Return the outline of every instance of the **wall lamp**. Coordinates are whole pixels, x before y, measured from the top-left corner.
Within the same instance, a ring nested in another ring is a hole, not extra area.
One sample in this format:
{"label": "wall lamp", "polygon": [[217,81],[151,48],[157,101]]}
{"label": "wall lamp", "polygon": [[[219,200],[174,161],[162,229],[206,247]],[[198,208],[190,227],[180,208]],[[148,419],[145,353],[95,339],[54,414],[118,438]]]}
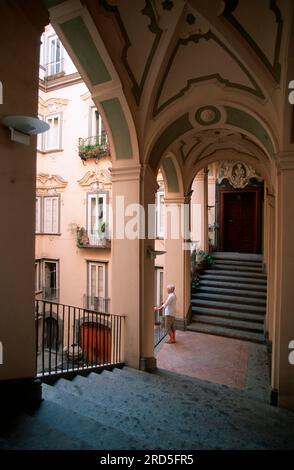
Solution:
{"label": "wall lamp", "polygon": [[32,117],[28,116],[7,116],[2,119],[2,123],[10,129],[11,133],[11,140],[25,145],[30,145],[30,136],[39,134],[45,132],[50,128],[49,124],[37,118]]}
{"label": "wall lamp", "polygon": [[148,246],[147,249],[148,254],[150,255],[151,259],[155,259],[157,257],[155,256],[159,256],[167,253],[166,252],[166,251],[155,250],[150,246]]}

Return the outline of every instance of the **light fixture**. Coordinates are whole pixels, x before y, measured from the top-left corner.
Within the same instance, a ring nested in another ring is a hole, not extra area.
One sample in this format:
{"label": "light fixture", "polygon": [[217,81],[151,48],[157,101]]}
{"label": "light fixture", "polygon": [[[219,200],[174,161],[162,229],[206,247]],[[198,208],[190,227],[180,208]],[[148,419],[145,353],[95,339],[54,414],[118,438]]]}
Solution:
{"label": "light fixture", "polygon": [[30,136],[39,134],[45,132],[50,128],[49,124],[37,118],[32,117],[28,116],[6,116],[2,119],[2,123],[10,129],[11,133],[11,139],[12,141],[28,145],[30,144]]}
{"label": "light fixture", "polygon": [[155,259],[157,255],[158,256],[159,256],[167,253],[165,252],[167,251],[155,250],[150,246],[148,246],[147,249],[148,254],[150,255],[151,259]]}

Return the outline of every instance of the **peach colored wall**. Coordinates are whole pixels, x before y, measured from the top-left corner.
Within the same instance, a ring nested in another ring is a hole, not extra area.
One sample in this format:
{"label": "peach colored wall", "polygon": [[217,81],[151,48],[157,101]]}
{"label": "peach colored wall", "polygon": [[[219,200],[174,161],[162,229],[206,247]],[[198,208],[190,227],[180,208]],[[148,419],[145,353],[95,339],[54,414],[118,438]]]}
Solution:
{"label": "peach colored wall", "polygon": [[[93,159],[83,163],[78,154],[78,139],[81,137],[85,138],[89,136],[89,124],[90,106],[94,106],[84,82],[70,86],[66,86],[47,92],[40,90],[40,100],[43,105],[49,100],[50,106],[62,100],[62,151],[42,153],[37,152],[37,174],[57,175],[67,182],[65,189],[57,190],[61,197],[60,214],[60,235],[36,235],[36,259],[45,258],[59,260],[59,269],[60,303],[83,307],[83,297],[87,292],[87,261],[105,262],[108,266],[107,273],[107,296],[111,298],[111,252],[105,249],[78,248],[76,242],[76,234],[72,223],[86,228],[87,212],[87,192],[94,192],[91,186],[84,188],[77,182],[88,172],[110,167],[110,159],[106,158],[96,163]],[[52,34],[52,28],[47,28],[46,34]],[[48,108],[48,114],[54,113],[54,108]],[[44,114],[44,105],[39,111]],[[109,191],[106,187],[100,191]],[[111,199],[111,191],[108,195]],[[56,108],[57,113],[61,110]]]}

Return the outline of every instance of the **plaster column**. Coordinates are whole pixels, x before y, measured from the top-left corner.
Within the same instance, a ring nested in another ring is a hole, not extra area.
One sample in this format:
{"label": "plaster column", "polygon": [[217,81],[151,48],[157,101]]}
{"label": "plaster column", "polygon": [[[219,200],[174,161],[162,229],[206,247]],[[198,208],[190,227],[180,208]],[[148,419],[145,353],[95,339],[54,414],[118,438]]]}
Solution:
{"label": "plaster column", "polygon": [[[145,238],[141,240],[141,329],[140,369],[145,370],[154,370],[156,367],[156,360],[154,357],[154,311],[155,285],[155,258],[151,251],[155,249],[155,196],[158,186],[154,172],[147,166],[143,166],[142,171],[141,202],[145,212]],[[148,211],[149,206],[154,209],[150,213],[150,220],[148,217]],[[149,229],[151,229],[149,234]]]}
{"label": "plaster column", "polygon": [[[34,380],[36,373],[35,328],[35,307],[34,303],[35,281],[34,267],[35,253],[35,202],[36,170],[36,138],[32,137],[28,146],[11,141],[10,129],[0,123],[0,151],[1,155],[0,186],[0,207],[2,227],[0,237],[1,255],[0,272],[1,284],[0,307],[0,349],[2,353],[0,359],[0,404],[8,410],[11,401],[13,408],[34,406],[41,398],[41,389]],[[0,2],[0,41],[1,73],[0,120],[7,115],[19,115],[38,116],[38,84],[40,36],[48,19],[41,6],[32,1],[22,2],[12,0],[8,2]]]}
{"label": "plaster column", "polygon": [[267,192],[266,197],[265,205],[266,209],[266,219],[265,223],[266,231],[266,250],[267,254],[266,259],[267,274],[268,278],[267,289],[267,304],[266,327],[266,332],[269,340],[272,341],[273,337],[273,329],[274,303],[275,269],[275,197]]}
{"label": "plaster column", "polygon": [[272,381],[272,388],[277,399],[279,406],[285,407],[294,410],[294,365],[290,363],[290,354],[293,349],[293,345],[290,349],[290,343],[294,341],[294,316],[293,312],[294,298],[293,280],[294,276],[294,207],[293,203],[294,197],[294,154],[286,156],[286,161],[281,160],[281,169],[277,179],[277,206],[276,208],[278,215],[276,230],[277,241],[276,246],[276,254],[275,301],[273,348]]}
{"label": "plaster column", "polygon": [[[185,214],[183,208],[185,204],[189,204],[189,199],[183,197],[173,198],[168,198],[165,198],[166,215],[166,227],[165,248],[166,252],[165,256],[164,275],[164,288],[169,284],[174,284],[176,288],[177,302],[177,310],[176,314],[177,324],[180,329],[184,329],[186,325],[190,309],[190,256],[189,243],[186,242],[186,235],[181,228],[184,224],[185,217],[189,217],[189,205]],[[175,224],[173,228],[177,212],[180,216],[180,225],[179,236],[176,236]]]}
{"label": "plaster column", "polygon": [[[124,360],[130,367],[152,370],[157,366],[154,357],[154,314],[153,310],[154,302],[154,261],[146,247],[154,248],[154,240],[145,240],[143,231],[142,239],[136,237],[129,239],[126,235],[127,224],[136,218],[141,229],[147,228],[146,220],[148,203],[154,204],[156,184],[150,185],[151,175],[139,165],[131,167],[112,168],[112,201],[113,219],[112,242],[112,289],[111,296],[112,314],[125,315],[124,338]],[[145,218],[139,219],[137,208],[140,203],[145,210]]]}

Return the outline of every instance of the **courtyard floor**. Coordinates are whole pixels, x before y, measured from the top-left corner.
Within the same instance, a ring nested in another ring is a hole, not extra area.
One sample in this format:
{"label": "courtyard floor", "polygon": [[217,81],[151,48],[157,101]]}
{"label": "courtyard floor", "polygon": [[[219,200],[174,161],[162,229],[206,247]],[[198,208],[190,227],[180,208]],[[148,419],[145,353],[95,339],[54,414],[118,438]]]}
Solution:
{"label": "courtyard floor", "polygon": [[242,390],[248,394],[264,401],[269,402],[270,393],[269,372],[269,364],[266,346],[234,339],[187,331],[177,331],[177,342],[174,344],[165,344],[166,338],[160,343],[156,349],[157,363],[158,368],[217,384],[224,385],[231,388]]}

